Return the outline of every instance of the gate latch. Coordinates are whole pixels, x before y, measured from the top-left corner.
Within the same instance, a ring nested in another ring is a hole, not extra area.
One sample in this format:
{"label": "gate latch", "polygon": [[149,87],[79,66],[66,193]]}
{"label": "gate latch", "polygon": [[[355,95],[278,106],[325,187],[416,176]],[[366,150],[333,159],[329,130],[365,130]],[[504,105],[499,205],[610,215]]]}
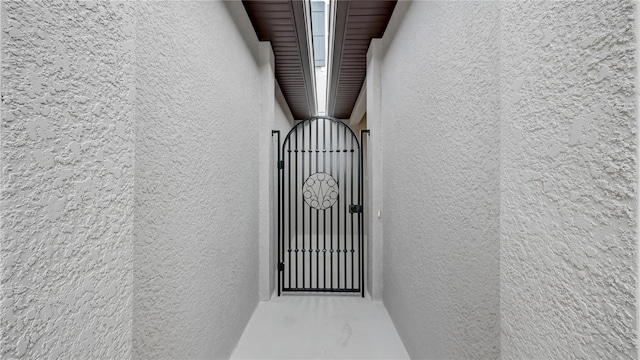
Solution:
{"label": "gate latch", "polygon": [[354,204],[350,205],[349,210],[350,213],[361,213],[363,212],[363,208],[362,205],[352,205]]}
{"label": "gate latch", "polygon": [[284,169],[284,162],[285,161],[282,160],[278,161],[278,169]]}
{"label": "gate latch", "polygon": [[284,264],[285,263],[281,262],[278,265],[278,270],[280,271],[284,271]]}

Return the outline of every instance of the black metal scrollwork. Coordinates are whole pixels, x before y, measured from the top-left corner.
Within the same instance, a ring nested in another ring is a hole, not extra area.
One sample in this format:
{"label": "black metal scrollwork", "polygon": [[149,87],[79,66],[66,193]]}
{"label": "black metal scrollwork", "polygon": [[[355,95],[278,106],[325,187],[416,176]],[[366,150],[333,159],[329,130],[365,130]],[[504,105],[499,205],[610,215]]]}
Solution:
{"label": "black metal scrollwork", "polygon": [[324,210],[333,206],[336,202],[338,198],[339,190],[337,182],[331,175],[323,172],[318,172],[309,176],[305,181],[303,187],[303,194],[305,202],[311,207],[320,210]]}

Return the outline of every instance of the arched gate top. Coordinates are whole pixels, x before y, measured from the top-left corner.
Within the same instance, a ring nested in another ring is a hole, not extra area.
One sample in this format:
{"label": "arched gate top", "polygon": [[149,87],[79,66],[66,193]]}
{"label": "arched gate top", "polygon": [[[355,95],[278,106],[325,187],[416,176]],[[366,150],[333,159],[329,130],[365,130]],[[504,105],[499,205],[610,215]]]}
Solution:
{"label": "arched gate top", "polygon": [[289,141],[292,133],[294,133],[300,127],[311,123],[315,120],[327,120],[338,125],[348,129],[353,138],[354,139],[358,149],[360,149],[360,143],[357,137],[351,128],[346,124],[342,121],[336,118],[327,116],[312,116],[301,121],[292,128],[287,134],[283,142],[282,149],[285,149],[285,147]]}

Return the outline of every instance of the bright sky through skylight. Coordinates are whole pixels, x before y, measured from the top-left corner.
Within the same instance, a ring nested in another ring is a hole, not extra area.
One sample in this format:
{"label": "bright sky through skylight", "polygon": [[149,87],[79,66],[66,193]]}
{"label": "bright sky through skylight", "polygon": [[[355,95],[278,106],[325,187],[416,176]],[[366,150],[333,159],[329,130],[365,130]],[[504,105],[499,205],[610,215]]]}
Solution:
{"label": "bright sky through skylight", "polygon": [[312,23],[313,47],[315,69],[316,83],[317,111],[318,115],[326,115],[326,109],[327,59],[327,50],[328,28],[327,24],[329,9],[329,0],[311,0]]}

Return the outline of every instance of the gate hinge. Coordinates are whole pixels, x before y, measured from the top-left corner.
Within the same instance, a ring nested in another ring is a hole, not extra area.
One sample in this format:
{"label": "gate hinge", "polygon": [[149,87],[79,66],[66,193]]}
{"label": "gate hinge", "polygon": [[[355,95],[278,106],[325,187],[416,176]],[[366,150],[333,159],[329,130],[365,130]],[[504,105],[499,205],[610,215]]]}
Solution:
{"label": "gate hinge", "polygon": [[278,169],[284,169],[284,160],[280,160],[279,162],[278,160]]}
{"label": "gate hinge", "polygon": [[362,205],[350,205],[349,210],[350,213],[361,213],[363,212],[363,208]]}
{"label": "gate hinge", "polygon": [[284,264],[285,263],[281,262],[278,265],[278,270],[280,271],[284,271]]}

